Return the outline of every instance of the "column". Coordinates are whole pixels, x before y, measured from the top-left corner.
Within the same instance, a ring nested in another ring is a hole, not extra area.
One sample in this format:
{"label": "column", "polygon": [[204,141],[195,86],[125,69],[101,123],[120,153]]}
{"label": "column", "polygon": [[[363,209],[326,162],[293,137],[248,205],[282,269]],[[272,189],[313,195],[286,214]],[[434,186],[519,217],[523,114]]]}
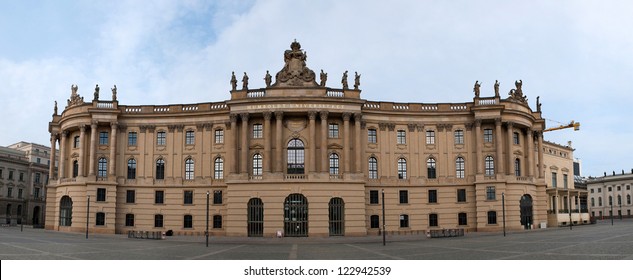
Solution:
{"label": "column", "polygon": [[536,132],[538,140],[537,148],[538,150],[538,178],[544,178],[544,174],[543,153],[543,131],[538,131],[540,132]]}
{"label": "column", "polygon": [[271,172],[271,167],[272,162],[271,157],[271,134],[272,130],[271,123],[272,112],[263,112],[264,120],[264,153],[263,158],[264,156],[263,172]]}
{"label": "column", "polygon": [[197,151],[197,159],[194,163],[195,168],[194,169],[194,176],[204,178],[204,172],[205,160],[203,160],[204,148],[204,129],[207,124],[201,123],[196,125],[196,131],[195,144]]}
{"label": "column", "polygon": [[240,172],[243,173],[248,173],[248,169],[247,171],[248,165],[247,166],[248,159],[248,149],[249,151],[248,142],[249,135],[248,128],[248,124],[249,114],[247,113],[241,113],[240,116],[242,121],[241,136],[241,145],[240,168]]}
{"label": "column", "polygon": [[117,126],[118,126],[117,122],[111,122],[111,130],[110,149],[110,153],[109,170],[108,175],[111,176],[109,175],[115,176],[114,179],[116,180],[115,172],[116,160],[116,155],[117,133]]}
{"label": "column", "polygon": [[95,160],[96,141],[98,137],[97,132],[97,122],[94,120],[91,124],[90,155],[89,160],[89,175],[93,176],[94,175],[95,175]]}
{"label": "column", "polygon": [[483,155],[482,151],[483,147],[482,142],[483,142],[481,128],[481,120],[476,118],[475,123],[475,147],[477,158],[476,156],[477,166],[477,174],[483,174]]}
{"label": "column", "polygon": [[343,137],[344,137],[343,141],[344,149],[343,148],[344,171],[345,173],[349,173],[350,169],[350,145],[351,145],[349,129],[349,123],[351,115],[351,113],[345,112],[347,113],[343,113],[344,130]]}
{"label": "column", "polygon": [[66,144],[66,140],[68,133],[68,131],[64,130],[63,132],[62,130],[62,135],[60,143],[60,147],[59,166],[59,172],[58,176],[60,180],[61,179],[65,178],[65,160]]}
{"label": "column", "polygon": [[56,178],[54,174],[55,168],[56,147],[56,145],[58,134],[56,133],[51,135],[50,139],[51,143],[51,150],[49,164],[49,182]]}
{"label": "column", "polygon": [[328,111],[320,111],[321,125],[321,172],[329,172],[327,164],[328,162],[327,148],[328,136],[328,124],[327,120],[328,116]]}
{"label": "column", "polygon": [[533,177],[534,175],[534,146],[533,148],[534,143],[533,132],[531,128],[528,128],[526,132],[527,154],[527,168],[526,172],[528,177]]}
{"label": "column", "polygon": [[361,147],[361,126],[362,116],[360,113],[356,113],[355,115],[354,113],[355,127],[355,172],[357,173],[361,173],[361,166],[363,161],[361,153],[362,148]]}
{"label": "column", "polygon": [[310,140],[309,147],[309,158],[310,162],[308,168],[309,172],[315,172],[316,170],[316,146],[315,123],[317,112],[315,111],[310,111],[309,113],[308,111],[309,125],[309,142]]}
{"label": "column", "polygon": [[512,175],[514,175],[514,159],[512,149],[514,144],[513,135],[514,131],[513,130],[513,122],[508,122],[507,125],[507,134],[508,140],[507,138],[508,148],[508,153],[507,157],[508,161],[508,169],[507,174]]}
{"label": "column", "polygon": [[283,172],[282,165],[283,159],[282,154],[283,156],[282,139],[282,128],[283,112],[281,111],[277,111],[275,112],[276,124],[276,143],[275,166],[275,172]]}
{"label": "column", "polygon": [[[504,174],[504,169],[503,152],[502,137],[501,118],[496,118],[495,121],[496,133],[495,131],[496,140],[495,138],[496,153],[495,164],[496,174]],[[508,146],[508,154],[511,154],[510,149],[511,151],[511,146]],[[512,129],[509,126],[508,129]]]}
{"label": "column", "polygon": [[78,160],[78,177],[83,177],[84,175],[84,163],[83,165],[85,154],[84,150],[85,140],[85,133],[86,125],[82,124],[81,126],[80,124],[80,141],[79,146],[80,148]]}
{"label": "column", "polygon": [[236,152],[237,132],[236,134],[237,126],[237,114],[230,114],[230,122],[227,128],[227,136],[225,139],[225,144],[227,148],[227,155],[225,160],[225,164],[227,168],[227,174],[231,174],[236,172],[237,160],[238,158]]}

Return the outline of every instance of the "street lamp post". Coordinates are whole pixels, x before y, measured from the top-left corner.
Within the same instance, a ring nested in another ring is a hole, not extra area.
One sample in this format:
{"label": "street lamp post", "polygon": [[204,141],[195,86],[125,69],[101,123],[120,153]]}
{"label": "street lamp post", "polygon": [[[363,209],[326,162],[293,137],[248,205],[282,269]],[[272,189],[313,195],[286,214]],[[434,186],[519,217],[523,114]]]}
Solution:
{"label": "street lamp post", "polygon": [[206,193],[207,202],[206,200],[206,229],[205,233],[206,239],[206,247],[210,246],[209,245],[209,199],[210,193],[208,190]]}
{"label": "street lamp post", "polygon": [[572,223],[573,225],[572,218],[572,210],[571,201],[571,197],[569,193],[569,189],[568,191],[568,195],[569,207],[569,218],[570,230],[572,230]]}
{"label": "street lamp post", "polygon": [[88,194],[87,199],[87,207],[86,224],[86,239],[88,239],[89,231],[89,220],[90,212],[89,214],[90,206],[90,197]]}
{"label": "street lamp post", "polygon": [[506,228],[505,211],[505,195],[506,194],[502,193],[502,208],[503,226],[503,232],[504,238],[506,235]]}
{"label": "street lamp post", "polygon": [[384,193],[384,189],[382,189],[382,225],[383,229],[382,232],[383,246],[386,246],[386,241],[385,222],[385,202]]}

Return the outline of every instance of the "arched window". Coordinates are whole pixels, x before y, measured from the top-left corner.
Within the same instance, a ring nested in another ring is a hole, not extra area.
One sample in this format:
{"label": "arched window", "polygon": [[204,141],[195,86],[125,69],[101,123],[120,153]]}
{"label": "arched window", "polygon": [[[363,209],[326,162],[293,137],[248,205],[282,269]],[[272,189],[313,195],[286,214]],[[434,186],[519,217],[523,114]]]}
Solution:
{"label": "arched window", "polygon": [[262,176],[262,155],[258,153],[254,155],[253,154],[252,169],[252,176]]}
{"label": "arched window", "polygon": [[515,176],[519,177],[520,175],[521,177],[521,166],[520,159],[516,158],[514,162],[514,166]]}
{"label": "arched window", "polygon": [[407,166],[406,159],[402,158],[399,158],[397,163],[398,179],[406,179],[407,177]]}
{"label": "arched window", "polygon": [[132,158],[128,160],[127,167],[127,179],[135,179],[136,173],[136,160]]}
{"label": "arched window", "polygon": [[609,202],[608,206],[614,205],[613,204],[613,198],[614,197],[610,196],[608,198],[608,204]]}
{"label": "arched window", "polygon": [[617,197],[618,205],[621,205],[622,203],[621,195],[618,195]]}
{"label": "arched window", "polygon": [[591,200],[591,206],[594,207],[595,205],[595,198],[592,197]]}
{"label": "arched window", "polygon": [[598,206],[602,206],[602,197],[598,197]]}
{"label": "arched window", "polygon": [[161,158],[160,158],[156,160],[156,172],[155,179],[159,179],[160,180],[164,179],[165,171],[165,161]]}
{"label": "arched window", "polygon": [[60,201],[60,216],[59,225],[62,226],[71,226],[72,222],[72,203],[73,205],[71,198],[68,196],[63,196]]}
{"label": "arched window", "polygon": [[491,156],[486,156],[485,161],[485,175],[488,176],[494,176],[494,158]]}
{"label": "arched window", "polygon": [[427,178],[430,179],[435,179],[436,177],[436,160],[433,158],[429,158],[427,161]]}
{"label": "arched window", "polygon": [[369,158],[368,167],[368,175],[369,179],[378,179],[377,160],[375,157],[371,157]]}
{"label": "arched window", "polygon": [[627,195],[627,205],[630,205],[631,203],[631,195],[629,195],[631,194]]}
{"label": "arched window", "polygon": [[107,159],[103,157],[100,157],[98,161],[98,177],[104,178],[107,177]]}
{"label": "arched window", "polygon": [[465,163],[464,158],[460,157],[459,156],[456,160],[456,178],[462,179],[465,178]]}
{"label": "arched window", "polygon": [[192,158],[189,158],[185,160],[185,180],[193,180],[194,178],[194,162]]}
{"label": "arched window", "polygon": [[287,150],[287,174],[304,174],[305,162],[304,164],[305,159],[304,152],[304,143],[299,139],[296,138],[289,141]]}
{"label": "arched window", "polygon": [[329,206],[329,230],[330,236],[340,236],[344,235],[344,202],[342,198],[336,197],[330,199]]}
{"label": "arched window", "polygon": [[221,157],[217,157],[214,161],[214,179],[223,179],[223,160]]}
{"label": "arched window", "polygon": [[331,153],[329,159],[329,169],[330,175],[338,175],[339,173],[339,156],[335,153]]}
{"label": "arched window", "polygon": [[73,172],[72,170],[73,174],[72,177],[75,178],[78,176],[79,166],[78,167],[78,162],[79,161],[75,160],[73,162]]}

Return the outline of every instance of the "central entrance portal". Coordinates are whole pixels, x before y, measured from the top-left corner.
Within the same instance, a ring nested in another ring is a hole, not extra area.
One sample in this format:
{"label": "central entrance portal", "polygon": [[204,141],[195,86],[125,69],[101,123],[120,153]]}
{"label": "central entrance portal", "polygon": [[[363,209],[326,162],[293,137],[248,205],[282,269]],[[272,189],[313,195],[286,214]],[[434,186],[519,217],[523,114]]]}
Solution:
{"label": "central entrance portal", "polygon": [[284,226],[285,236],[292,237],[304,237],[308,236],[308,203],[306,198],[301,194],[291,194],[285,199],[284,206]]}
{"label": "central entrance portal", "polygon": [[520,204],[520,208],[521,224],[523,225],[524,229],[530,229],[530,228],[533,223],[533,214],[532,212],[533,208],[532,199],[530,195],[526,194],[521,197]]}

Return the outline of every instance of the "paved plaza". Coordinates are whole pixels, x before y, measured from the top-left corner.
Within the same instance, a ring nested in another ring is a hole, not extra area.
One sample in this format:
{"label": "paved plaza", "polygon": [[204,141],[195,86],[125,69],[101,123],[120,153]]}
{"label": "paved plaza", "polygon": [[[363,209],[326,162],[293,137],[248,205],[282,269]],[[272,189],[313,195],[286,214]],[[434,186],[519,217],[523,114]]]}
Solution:
{"label": "paved plaza", "polygon": [[383,246],[381,236],[361,237],[302,238],[254,238],[210,237],[209,247],[205,246],[205,236],[175,236],[162,240],[135,239],[122,235],[90,235],[88,239],[82,233],[66,233],[26,227],[0,227],[0,259],[5,260],[201,260],[207,259],[224,260],[629,260],[633,259],[633,219],[615,220],[612,226],[610,220],[603,220],[593,225],[553,228],[515,232],[501,233],[467,233],[464,237],[430,238],[421,235],[387,236],[387,245]]}

